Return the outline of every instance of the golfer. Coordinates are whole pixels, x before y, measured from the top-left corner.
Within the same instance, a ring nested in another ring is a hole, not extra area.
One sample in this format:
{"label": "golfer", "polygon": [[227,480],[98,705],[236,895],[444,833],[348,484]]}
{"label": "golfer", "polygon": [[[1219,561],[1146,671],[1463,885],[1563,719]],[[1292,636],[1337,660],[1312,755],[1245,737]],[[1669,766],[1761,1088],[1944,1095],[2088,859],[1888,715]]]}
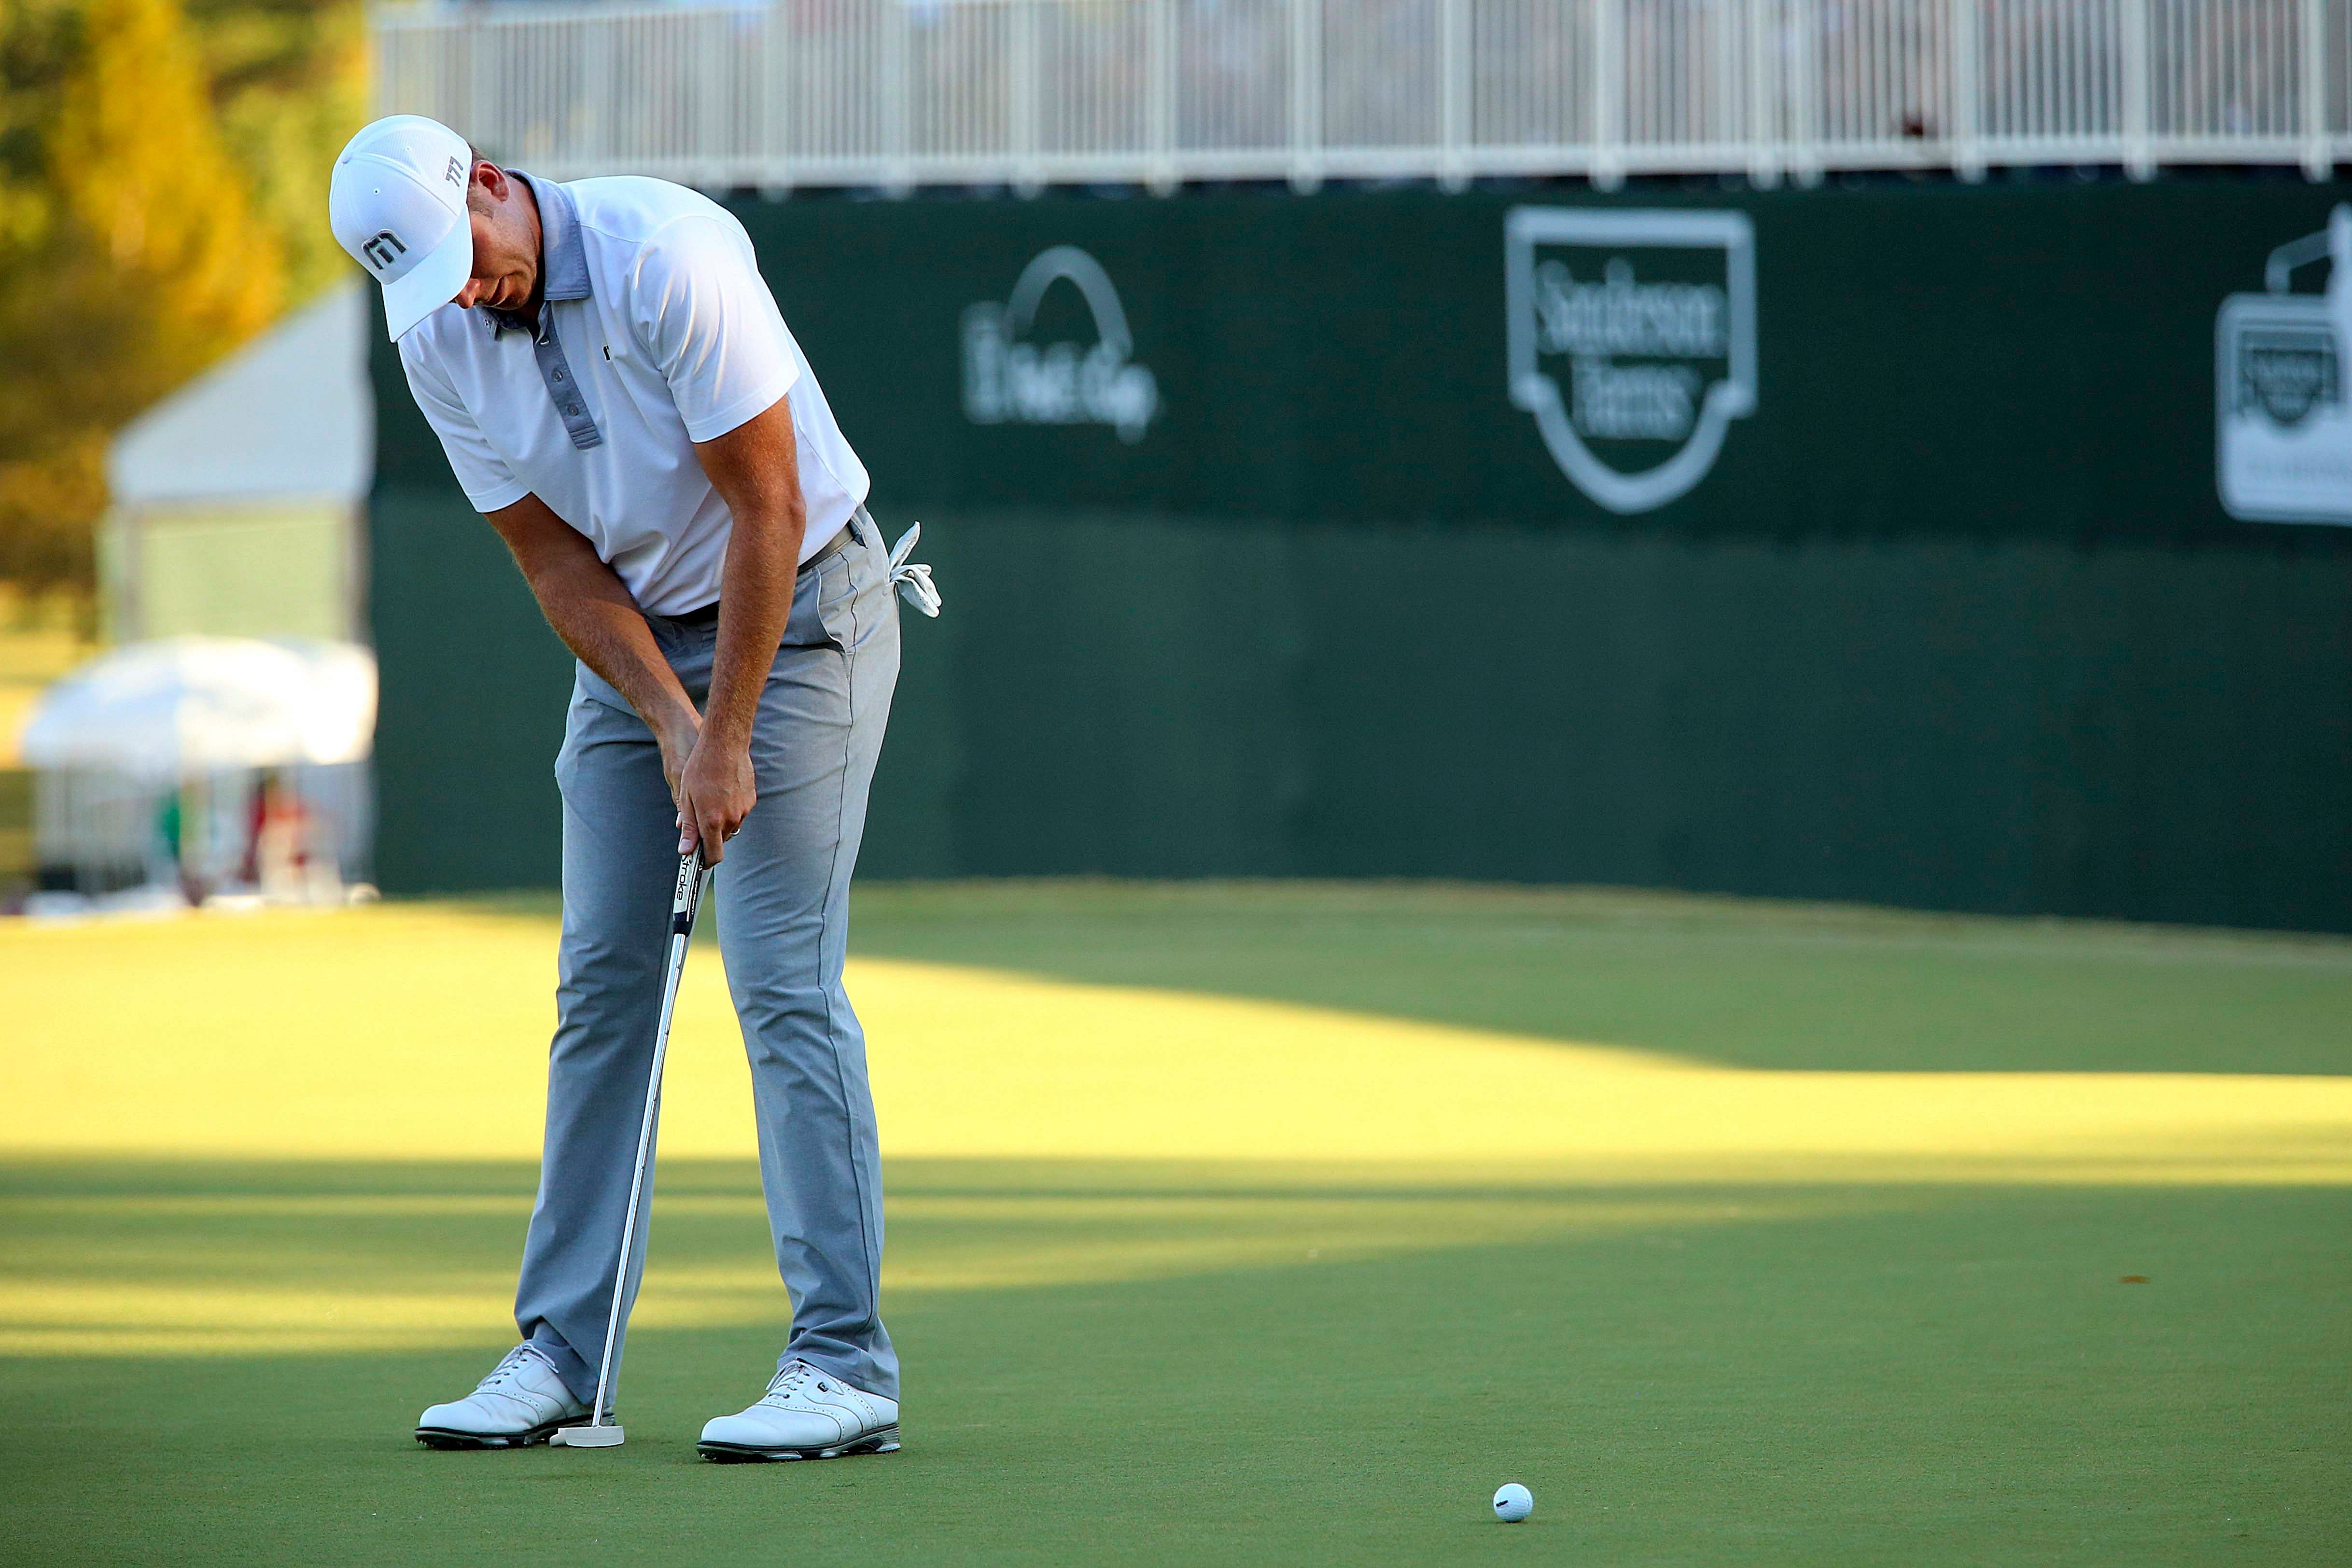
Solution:
{"label": "golfer", "polygon": [[[468,497],[506,542],[550,624],[579,660],[556,772],[562,802],[562,926],[541,1177],[522,1258],[515,1316],[522,1338],[468,1396],[425,1410],[415,1436],[435,1447],[520,1447],[588,1419],[595,1394],[657,1017],[677,857],[698,847],[714,873],[722,955],[750,1058],[762,1178],[778,1264],[792,1302],[792,1336],[761,1399],[704,1426],[700,1450],[710,1458],[803,1458],[898,1448],[899,1368],[877,1301],[884,1237],[877,1134],[861,1029],[842,985],[850,877],[901,657],[892,563],[863,503],[870,484],[764,283],[740,223],[701,195],[648,177],[553,183],[483,160],[457,132],[425,118],[395,115],[362,129],[335,162],[329,206],[335,237],[377,279],[408,383]],[[920,567],[894,574],[929,614],[938,603]],[[644,1211],[625,1286],[633,1301],[643,1265]]]}

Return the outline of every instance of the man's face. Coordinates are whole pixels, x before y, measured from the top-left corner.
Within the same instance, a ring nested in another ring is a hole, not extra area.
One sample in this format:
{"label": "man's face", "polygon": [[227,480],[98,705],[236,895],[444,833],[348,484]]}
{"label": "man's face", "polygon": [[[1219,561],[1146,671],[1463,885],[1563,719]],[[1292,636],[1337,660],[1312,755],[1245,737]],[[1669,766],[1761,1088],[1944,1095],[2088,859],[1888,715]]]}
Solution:
{"label": "man's face", "polygon": [[537,283],[540,250],[538,226],[519,184],[486,160],[475,165],[467,202],[473,241],[473,265],[470,278],[456,297],[456,303],[466,309],[479,304],[508,311],[520,311],[530,302]]}

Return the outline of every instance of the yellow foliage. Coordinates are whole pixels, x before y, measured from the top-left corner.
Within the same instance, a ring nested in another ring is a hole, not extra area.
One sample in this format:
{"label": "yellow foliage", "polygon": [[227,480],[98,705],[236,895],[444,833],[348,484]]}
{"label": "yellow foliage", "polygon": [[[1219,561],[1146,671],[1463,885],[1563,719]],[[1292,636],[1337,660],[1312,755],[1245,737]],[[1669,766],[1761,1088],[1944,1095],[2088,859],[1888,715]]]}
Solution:
{"label": "yellow foliage", "polygon": [[360,7],[331,0],[309,12],[211,4],[199,28],[177,0],[0,0],[0,579],[89,595],[94,585],[93,528],[104,504],[102,465],[106,444],[121,425],[267,327],[284,308],[333,278],[342,264],[324,229],[324,181],[333,149],[359,122],[364,68]]}
{"label": "yellow foliage", "polygon": [[203,363],[266,325],[278,300],[282,263],[276,237],[256,225],[246,182],[223,148],[192,33],[175,0],[91,0],[88,16],[89,44],[82,68],[67,88],[51,142],[51,172],[67,211],[92,243],[80,260],[105,268],[126,305],[153,319],[161,371]]}
{"label": "yellow foliage", "polygon": [[[102,427],[88,426],[59,432],[32,456],[0,460],[0,574],[36,590],[88,584],[94,576],[94,532],[89,522],[103,512],[107,492],[104,468],[106,436]],[[85,626],[92,624],[86,601],[77,619]]]}

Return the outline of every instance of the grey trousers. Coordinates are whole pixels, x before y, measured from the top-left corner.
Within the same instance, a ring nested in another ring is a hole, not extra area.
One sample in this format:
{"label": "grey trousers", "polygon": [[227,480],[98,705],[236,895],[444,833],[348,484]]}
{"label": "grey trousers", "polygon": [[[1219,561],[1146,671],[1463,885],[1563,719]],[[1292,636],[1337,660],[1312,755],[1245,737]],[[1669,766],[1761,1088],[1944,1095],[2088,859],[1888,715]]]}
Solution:
{"label": "grey trousers", "polygon": [[[762,1181],[776,1256],[793,1316],[786,1352],[865,1391],[896,1399],[899,1368],[877,1310],[883,1226],[877,1142],[861,1028],[843,987],[849,883],[901,658],[897,609],[882,539],[862,508],[842,543],[800,569],[787,630],[760,702],[751,747],[758,802],[727,847],[711,890],[725,970],[750,1059]],[[556,773],[563,801],[562,937],[541,1177],[525,1247],[515,1314],[524,1339],[546,1352],[583,1403],[594,1395],[659,1007],[676,857],[675,811],[653,735],[624,697],[583,666],[579,668]],[[647,617],[661,649],[698,707],[707,700],[715,648],[716,619]],[[652,1189],[649,1172],[629,1265],[625,1315],[642,1275]]]}

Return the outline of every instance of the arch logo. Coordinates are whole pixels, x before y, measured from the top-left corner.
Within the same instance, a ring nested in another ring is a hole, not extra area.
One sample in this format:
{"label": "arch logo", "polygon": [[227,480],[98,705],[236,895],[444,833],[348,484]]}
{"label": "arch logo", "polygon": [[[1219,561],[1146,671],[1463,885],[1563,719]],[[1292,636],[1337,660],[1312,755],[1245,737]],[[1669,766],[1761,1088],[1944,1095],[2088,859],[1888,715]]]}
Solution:
{"label": "arch logo", "polygon": [[[1024,267],[1005,302],[984,301],[967,307],[962,319],[963,404],[968,419],[975,425],[1104,426],[1129,445],[1141,441],[1160,407],[1158,385],[1151,370],[1133,361],[1133,342],[1121,301],[1108,273],[1093,257],[1074,246],[1055,246],[1042,252]],[[1092,325],[1092,341],[1042,338],[1034,331],[1040,306],[1057,283],[1076,292]]]}

